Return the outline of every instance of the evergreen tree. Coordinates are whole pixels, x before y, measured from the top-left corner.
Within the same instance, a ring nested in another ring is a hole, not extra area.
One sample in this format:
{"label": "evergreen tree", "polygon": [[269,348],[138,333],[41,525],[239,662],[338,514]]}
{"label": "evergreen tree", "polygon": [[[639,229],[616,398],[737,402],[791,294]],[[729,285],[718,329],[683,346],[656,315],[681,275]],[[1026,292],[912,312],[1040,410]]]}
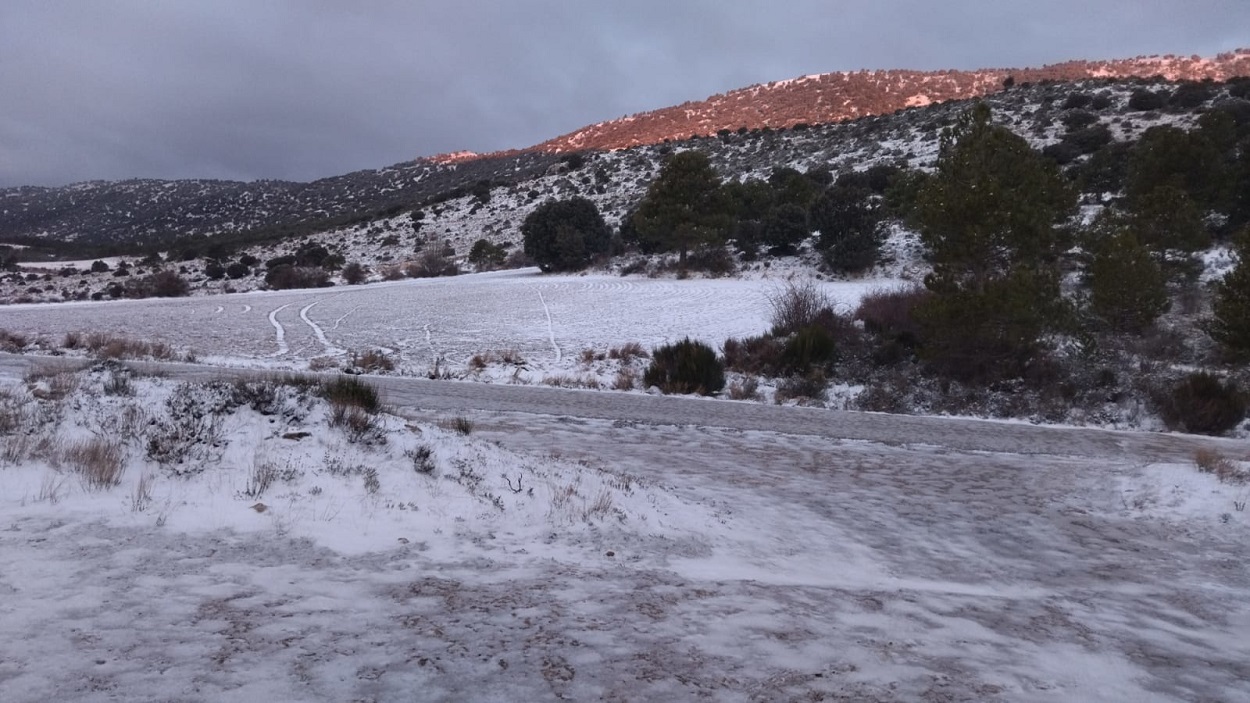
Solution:
{"label": "evergreen tree", "polygon": [[731,206],[721,186],[721,181],[703,152],[689,150],[673,155],[664,166],[656,180],[652,183],[634,216],[634,224],[642,246],[656,251],[678,250],[681,264],[684,269],[689,250],[700,245],[721,243],[732,225]]}
{"label": "evergreen tree", "polygon": [[1147,248],[1141,245],[1131,231],[1121,231],[1102,244],[1094,256],[1087,271],[1091,310],[1117,332],[1140,332],[1149,326],[1167,309],[1168,301],[1165,275]]}
{"label": "evergreen tree", "polygon": [[1160,185],[1148,193],[1131,201],[1127,224],[1139,242],[1154,251],[1161,253],[1171,249],[1193,253],[1210,245],[1211,238],[1204,225],[1200,211],[1185,190],[1173,185]]}
{"label": "evergreen tree", "polygon": [[875,264],[880,252],[881,240],[879,226],[882,218],[879,207],[872,201],[872,192],[862,185],[845,184],[840,180],[838,184],[828,189],[812,204],[809,216],[812,227],[820,232],[819,246],[826,262],[833,269],[845,272],[859,272]]}
{"label": "evergreen tree", "polygon": [[762,243],[770,247],[770,253],[777,255],[793,255],[797,247],[809,234],[807,211],[797,204],[784,203],[772,209],[763,222]]}
{"label": "evergreen tree", "polygon": [[1067,240],[1059,226],[1075,208],[1075,199],[1054,164],[1030,148],[1026,141],[1006,128],[990,124],[990,109],[981,103],[952,131],[944,135],[936,172],[924,182],[918,197],[917,218],[923,239],[930,249],[934,270],[925,283],[935,295],[916,309],[922,331],[922,355],[936,372],[969,381],[984,382],[1021,375],[1041,348],[1041,335],[1058,324],[1063,309],[1055,263]]}
{"label": "evergreen tree", "polygon": [[1213,316],[1209,324],[1210,334],[1223,348],[1230,359],[1240,362],[1250,361],[1250,229],[1242,232],[1236,244],[1237,265],[1216,286],[1213,304]]}
{"label": "evergreen tree", "polygon": [[593,257],[608,253],[611,245],[611,232],[593,202],[580,196],[565,200],[544,202],[527,217],[521,227],[524,250],[544,271],[576,270],[585,267]]}
{"label": "evergreen tree", "polygon": [[935,278],[960,287],[983,288],[986,283],[1022,265],[1035,268],[1049,265],[1065,243],[1058,225],[1068,217],[1075,207],[1075,198],[1054,164],[1033,150],[1025,140],[1004,127],[991,124],[989,107],[979,103],[956,129],[944,135],[936,173],[924,183],[918,198],[917,214],[923,240],[931,251]]}

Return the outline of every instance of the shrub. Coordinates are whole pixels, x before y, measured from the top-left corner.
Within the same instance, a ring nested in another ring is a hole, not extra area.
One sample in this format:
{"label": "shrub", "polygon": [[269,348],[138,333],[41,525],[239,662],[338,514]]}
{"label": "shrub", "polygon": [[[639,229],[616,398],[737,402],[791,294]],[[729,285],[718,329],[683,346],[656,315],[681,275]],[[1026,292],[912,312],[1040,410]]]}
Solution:
{"label": "shrub", "polygon": [[425,247],[416,260],[408,263],[404,268],[405,275],[412,278],[427,278],[458,275],[460,271],[458,266],[453,259],[446,254],[442,245],[431,243]]}
{"label": "shrub", "polygon": [[359,353],[353,352],[351,361],[351,365],[367,373],[379,371],[392,371],[395,367],[393,360],[384,352],[380,350],[369,350]]}
{"label": "shrub", "polygon": [[1235,427],[1244,419],[1246,412],[1246,399],[1232,382],[1223,382],[1217,376],[1204,372],[1197,372],[1190,375],[1170,389],[1160,400],[1160,414],[1169,428],[1197,434],[1219,435]]}
{"label": "shrub", "polygon": [[778,386],[775,396],[775,401],[779,404],[791,399],[805,399],[823,402],[827,396],[826,392],[828,383],[823,373],[818,370],[805,374],[797,374],[782,381]]}
{"label": "shrub", "polygon": [[746,374],[755,374],[767,376],[776,376],[783,366],[783,357],[785,346],[782,340],[770,335],[761,335],[740,340],[732,338],[726,340],[723,346],[724,352],[724,363],[727,368]]}
{"label": "shrub", "polygon": [[468,256],[468,261],[481,271],[486,271],[498,268],[504,264],[508,252],[503,246],[490,242],[485,239],[478,239],[473,243]]}
{"label": "shrub", "polygon": [[320,268],[282,264],[269,269],[265,277],[265,282],[267,286],[275,290],[301,288],[323,287],[329,284],[329,277],[326,271]]}
{"label": "shrub", "polygon": [[231,279],[238,279],[246,276],[250,274],[251,270],[249,266],[241,262],[235,262],[228,265],[225,269],[226,276]]}
{"label": "shrub", "polygon": [[345,404],[333,403],[330,421],[330,426],[342,428],[348,437],[349,442],[356,443],[372,443],[380,441],[383,437],[382,430],[373,414],[364,408]]}
{"label": "shrub", "polygon": [[318,390],[318,394],[333,405],[354,407],[359,408],[369,413],[375,413],[380,409],[381,404],[378,392],[374,387],[354,377],[348,376],[340,376],[333,380],[323,383]]}
{"label": "shrub", "polygon": [[1144,88],[1138,88],[1133,91],[1128,102],[1128,108],[1132,111],[1148,111],[1161,109],[1167,104],[1168,96],[1167,91],[1154,91]]}
{"label": "shrub", "polygon": [[786,369],[792,372],[804,373],[813,366],[826,366],[834,360],[836,353],[835,341],[829,331],[820,326],[812,325],[800,329],[786,341],[782,357]]}
{"label": "shrub", "polygon": [[211,280],[219,280],[226,276],[226,269],[220,262],[214,261],[210,261],[204,266],[204,275]]}
{"label": "shrub", "polygon": [[665,393],[670,393],[711,395],[720,391],[725,385],[724,367],[713,349],[703,343],[687,338],[675,344],[662,346],[652,351],[652,362],[644,376],[645,386],[657,386]]}
{"label": "shrub", "polygon": [[791,281],[782,289],[768,295],[768,301],[772,311],[771,321],[773,335],[784,336],[815,323],[819,315],[832,307],[830,299],[813,280],[808,279],[799,282]]}
{"label": "shrub", "polygon": [[356,285],[364,282],[368,274],[368,268],[359,262],[355,261],[346,264],[342,270],[342,274],[345,282],[350,285]]}

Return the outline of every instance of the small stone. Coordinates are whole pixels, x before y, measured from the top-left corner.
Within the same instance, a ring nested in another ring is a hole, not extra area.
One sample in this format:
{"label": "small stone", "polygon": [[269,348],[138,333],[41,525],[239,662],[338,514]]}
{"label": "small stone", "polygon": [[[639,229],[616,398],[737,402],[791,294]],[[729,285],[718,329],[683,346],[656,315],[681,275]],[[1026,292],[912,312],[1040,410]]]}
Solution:
{"label": "small stone", "polygon": [[615,557],[615,552],[610,550],[606,552],[606,556],[609,557]]}
{"label": "small stone", "polygon": [[268,507],[264,504],[259,502],[251,506],[251,509],[259,513],[263,513],[267,511]]}

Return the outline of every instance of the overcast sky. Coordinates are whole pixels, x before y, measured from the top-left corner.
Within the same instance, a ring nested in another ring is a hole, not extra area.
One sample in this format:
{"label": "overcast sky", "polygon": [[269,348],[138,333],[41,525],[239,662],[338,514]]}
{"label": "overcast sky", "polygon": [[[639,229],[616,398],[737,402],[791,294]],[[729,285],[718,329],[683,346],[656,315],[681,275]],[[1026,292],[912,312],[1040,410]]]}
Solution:
{"label": "overcast sky", "polygon": [[1164,53],[1208,55],[1250,45],[1250,0],[517,0],[0,0],[0,187],[136,177],[309,180],[455,150],[487,151],[529,146],[581,126],[757,83],[812,73],[869,68],[960,69],[1033,66],[1076,58],[1117,58]]}

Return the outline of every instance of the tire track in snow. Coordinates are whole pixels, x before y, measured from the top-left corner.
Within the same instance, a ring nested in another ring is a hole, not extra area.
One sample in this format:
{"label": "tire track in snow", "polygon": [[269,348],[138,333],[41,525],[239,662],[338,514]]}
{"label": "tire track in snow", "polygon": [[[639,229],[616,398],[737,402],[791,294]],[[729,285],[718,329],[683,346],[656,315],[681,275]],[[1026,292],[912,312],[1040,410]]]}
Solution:
{"label": "tire track in snow", "polygon": [[537,290],[538,294],[546,316],[550,342],[555,352],[555,360],[558,364],[562,359],[562,352],[555,339],[554,334],[554,330],[551,315],[547,304],[541,290]]}
{"label": "tire track in snow", "polygon": [[243,313],[247,313],[251,311],[253,309],[251,305],[244,304],[243,307],[242,311]]}
{"label": "tire track in snow", "polygon": [[277,319],[277,314],[284,309],[290,306],[290,302],[272,311],[268,315],[268,319],[275,329],[277,347],[279,351],[269,356],[274,357],[282,356],[290,352],[289,347],[285,340],[286,331],[282,324]]}
{"label": "tire track in snow", "polygon": [[328,354],[338,354],[344,351],[331,343],[326,336],[324,330],[308,316],[308,312],[322,301],[318,300],[311,303],[301,309],[299,313],[300,318],[312,329],[313,333],[324,348],[324,351]]}
{"label": "tire track in snow", "polygon": [[361,306],[355,306],[341,316],[337,319],[335,321],[332,329],[338,329],[341,322],[358,310],[359,310]]}
{"label": "tire track in snow", "polygon": [[214,312],[215,314],[219,314],[223,313],[225,308],[221,305],[217,306]]}

